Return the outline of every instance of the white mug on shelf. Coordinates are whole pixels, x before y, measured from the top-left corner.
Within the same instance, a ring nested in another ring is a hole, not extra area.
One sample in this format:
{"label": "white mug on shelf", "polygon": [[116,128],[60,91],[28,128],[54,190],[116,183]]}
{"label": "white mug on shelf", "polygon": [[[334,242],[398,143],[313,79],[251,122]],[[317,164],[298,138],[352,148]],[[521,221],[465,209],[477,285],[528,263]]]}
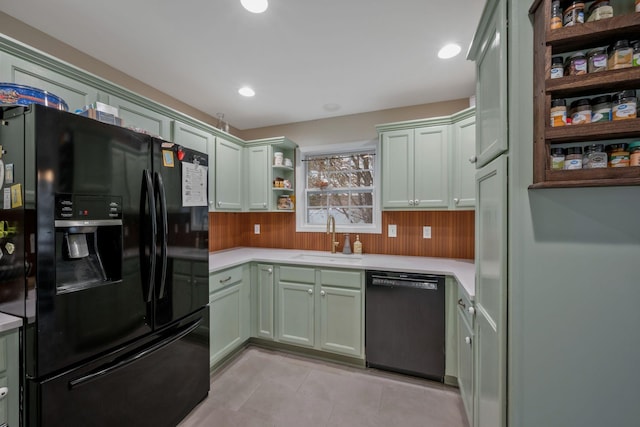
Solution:
{"label": "white mug on shelf", "polygon": [[283,164],[283,153],[281,152],[275,152],[274,155],[274,165],[277,166],[282,166]]}

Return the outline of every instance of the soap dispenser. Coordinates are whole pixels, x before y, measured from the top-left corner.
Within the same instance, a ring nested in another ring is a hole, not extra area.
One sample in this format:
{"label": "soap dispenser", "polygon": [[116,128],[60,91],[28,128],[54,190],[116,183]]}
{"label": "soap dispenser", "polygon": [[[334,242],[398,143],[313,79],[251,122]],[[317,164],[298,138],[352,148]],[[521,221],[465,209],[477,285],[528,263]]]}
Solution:
{"label": "soap dispenser", "polygon": [[354,254],[362,254],[362,244],[359,238],[359,235],[356,236],[356,240],[354,243],[353,248]]}
{"label": "soap dispenser", "polygon": [[352,254],[349,234],[345,234],[345,239],[343,249],[343,254]]}

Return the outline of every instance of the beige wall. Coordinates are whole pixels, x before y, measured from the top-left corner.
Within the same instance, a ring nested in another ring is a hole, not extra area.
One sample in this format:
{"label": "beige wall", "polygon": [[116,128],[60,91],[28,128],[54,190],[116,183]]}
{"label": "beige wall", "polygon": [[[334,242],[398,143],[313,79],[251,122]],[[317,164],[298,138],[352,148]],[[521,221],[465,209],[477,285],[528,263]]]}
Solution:
{"label": "beige wall", "polygon": [[[465,98],[457,100],[350,115],[241,131],[232,127],[229,132],[246,140],[280,136],[285,136],[302,146],[310,146],[344,142],[372,140],[378,137],[374,126],[378,124],[448,115],[469,107],[469,100]],[[5,14],[0,11],[0,33],[102,78],[208,124],[216,125],[217,119],[173,98],[158,90],[121,72],[114,68],[56,39]]]}
{"label": "beige wall", "polygon": [[372,140],[378,137],[375,126],[379,124],[449,115],[469,107],[469,99],[465,98],[450,101],[400,108],[391,109],[303,122],[239,131],[237,135],[246,140],[256,139],[280,136],[285,136],[301,146],[312,146],[344,142]]}

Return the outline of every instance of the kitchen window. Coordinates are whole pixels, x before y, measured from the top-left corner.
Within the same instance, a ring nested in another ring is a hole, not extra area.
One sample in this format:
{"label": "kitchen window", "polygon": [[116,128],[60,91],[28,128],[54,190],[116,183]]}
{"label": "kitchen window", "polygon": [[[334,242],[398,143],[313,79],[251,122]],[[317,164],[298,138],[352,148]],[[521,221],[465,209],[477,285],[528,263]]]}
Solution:
{"label": "kitchen window", "polygon": [[376,146],[375,141],[363,144],[341,144],[340,149],[334,150],[332,146],[318,147],[314,150],[301,150],[298,179],[298,189],[296,212],[297,218],[297,231],[325,231],[328,214],[333,215],[336,221],[336,230],[340,232],[367,233],[381,233],[378,182],[378,161],[376,157]]}

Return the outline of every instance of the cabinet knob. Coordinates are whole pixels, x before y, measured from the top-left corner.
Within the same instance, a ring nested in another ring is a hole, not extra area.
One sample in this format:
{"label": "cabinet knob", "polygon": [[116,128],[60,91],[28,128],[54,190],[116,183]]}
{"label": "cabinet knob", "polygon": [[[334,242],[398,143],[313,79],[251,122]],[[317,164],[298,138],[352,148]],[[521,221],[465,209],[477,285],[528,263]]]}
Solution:
{"label": "cabinet knob", "polygon": [[265,203],[267,202],[263,203],[263,207],[267,208],[265,207],[267,207],[267,203]]}
{"label": "cabinet knob", "polygon": [[468,312],[473,315],[474,315],[476,311],[474,307],[468,307]]}
{"label": "cabinet knob", "polygon": [[308,289],[308,294],[311,295],[313,294],[313,290],[312,289]]}
{"label": "cabinet knob", "polygon": [[466,336],[465,339],[465,343],[470,345],[471,343],[471,338],[468,336]]}
{"label": "cabinet knob", "polygon": [[417,206],[419,205],[420,201],[416,199],[414,202],[414,205]]}
{"label": "cabinet knob", "polygon": [[326,292],[325,291],[321,291],[321,296],[325,296],[326,294]]}
{"label": "cabinet knob", "polygon": [[409,205],[412,206],[413,206],[414,202],[413,200],[409,200]]}
{"label": "cabinet knob", "polygon": [[220,207],[222,205],[222,201],[218,201],[218,206]]}
{"label": "cabinet knob", "polygon": [[268,270],[267,270],[269,274],[272,274],[273,273],[273,269],[272,268],[268,268]]}
{"label": "cabinet knob", "polygon": [[460,199],[458,198],[454,198],[453,200],[456,205],[460,202]]}
{"label": "cabinet knob", "polygon": [[9,390],[8,387],[1,387],[0,390],[0,399],[2,399],[7,396]]}
{"label": "cabinet knob", "polygon": [[475,164],[477,162],[477,158],[478,157],[474,156],[470,158],[469,157],[468,161],[473,164]]}

